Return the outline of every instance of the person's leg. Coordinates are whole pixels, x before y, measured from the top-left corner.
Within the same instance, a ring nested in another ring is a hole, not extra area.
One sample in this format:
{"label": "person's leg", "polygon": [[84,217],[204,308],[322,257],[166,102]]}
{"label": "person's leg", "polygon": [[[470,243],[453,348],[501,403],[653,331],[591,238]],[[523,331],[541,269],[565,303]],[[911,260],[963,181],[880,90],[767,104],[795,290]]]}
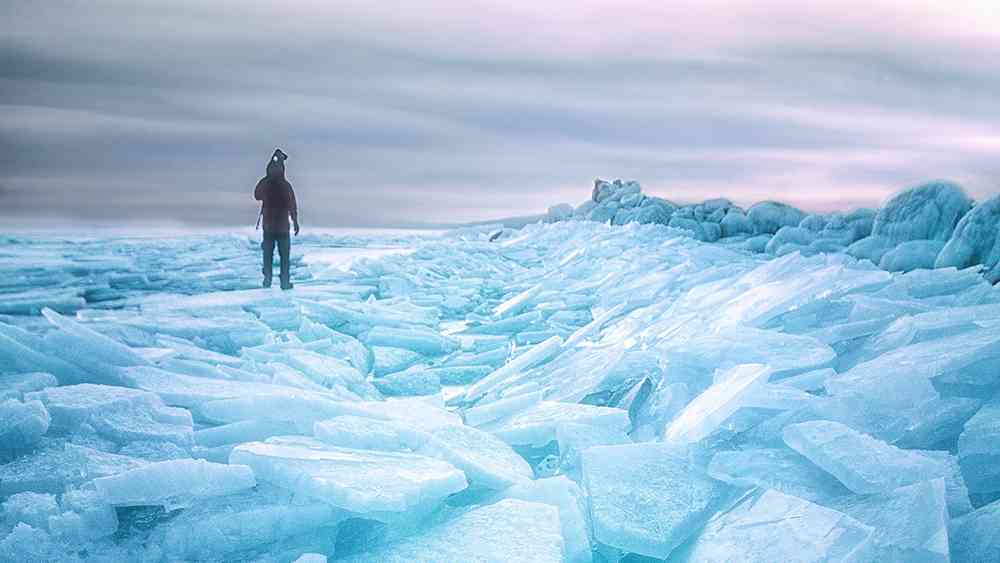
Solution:
{"label": "person's leg", "polygon": [[289,289],[293,286],[290,281],[290,238],[288,234],[285,234],[276,238],[280,257],[280,277],[282,289]]}
{"label": "person's leg", "polygon": [[263,251],[262,272],[264,277],[262,286],[266,288],[271,286],[273,267],[273,254],[275,243],[275,237],[270,233],[264,232],[261,246]]}

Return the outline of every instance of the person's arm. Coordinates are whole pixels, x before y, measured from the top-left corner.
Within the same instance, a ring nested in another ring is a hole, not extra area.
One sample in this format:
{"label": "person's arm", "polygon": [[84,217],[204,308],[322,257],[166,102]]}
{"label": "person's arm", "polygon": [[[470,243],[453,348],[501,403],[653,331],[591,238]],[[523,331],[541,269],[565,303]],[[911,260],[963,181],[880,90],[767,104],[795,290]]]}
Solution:
{"label": "person's arm", "polygon": [[254,193],[255,200],[262,201],[264,197],[264,191],[265,179],[261,178],[263,179],[259,180],[255,188]]}
{"label": "person's arm", "polygon": [[300,229],[299,226],[297,208],[297,202],[294,191],[290,183],[288,183],[290,199],[289,197],[290,204],[289,213],[291,217],[293,223],[294,229],[294,233],[297,237]]}

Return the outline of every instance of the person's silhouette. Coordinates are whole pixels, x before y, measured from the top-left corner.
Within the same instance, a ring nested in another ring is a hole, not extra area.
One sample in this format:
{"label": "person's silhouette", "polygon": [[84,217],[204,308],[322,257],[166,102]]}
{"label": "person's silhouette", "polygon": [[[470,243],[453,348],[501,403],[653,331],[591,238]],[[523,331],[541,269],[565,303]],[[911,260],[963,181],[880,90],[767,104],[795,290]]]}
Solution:
{"label": "person's silhouette", "polygon": [[263,287],[268,288],[272,284],[273,254],[275,245],[277,245],[280,257],[280,283],[283,290],[291,289],[290,274],[290,229],[289,216],[294,227],[294,235],[299,234],[296,198],[292,187],[285,177],[285,160],[289,157],[280,149],[276,149],[267,165],[266,176],[257,183],[254,193],[255,199],[262,202],[259,220],[263,228],[262,248],[263,252]]}

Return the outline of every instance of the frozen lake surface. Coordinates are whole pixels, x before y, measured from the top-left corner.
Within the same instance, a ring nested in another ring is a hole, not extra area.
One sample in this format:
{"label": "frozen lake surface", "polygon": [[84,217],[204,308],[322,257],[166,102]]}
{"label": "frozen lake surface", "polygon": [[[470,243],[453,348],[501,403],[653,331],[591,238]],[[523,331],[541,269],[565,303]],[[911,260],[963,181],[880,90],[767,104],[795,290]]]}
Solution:
{"label": "frozen lake surface", "polygon": [[669,226],[569,221],[502,231],[476,227],[446,232],[340,232],[304,234],[293,242],[293,291],[260,290],[260,247],[253,233],[0,234],[0,560],[7,561],[381,561],[598,562],[627,561],[989,561],[998,551],[1000,516],[1000,293],[975,269],[944,268],[893,273],[840,253],[761,255],[734,244],[705,242]]}

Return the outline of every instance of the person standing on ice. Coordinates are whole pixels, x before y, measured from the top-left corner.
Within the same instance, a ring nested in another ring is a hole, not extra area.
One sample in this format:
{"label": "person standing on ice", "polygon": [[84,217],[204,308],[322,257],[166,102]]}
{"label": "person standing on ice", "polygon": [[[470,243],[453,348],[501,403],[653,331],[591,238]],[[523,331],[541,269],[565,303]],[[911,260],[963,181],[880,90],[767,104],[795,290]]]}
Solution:
{"label": "person standing on ice", "polygon": [[283,290],[291,289],[293,285],[290,281],[290,228],[289,217],[294,228],[294,235],[299,234],[296,198],[291,184],[286,180],[284,161],[289,157],[280,149],[275,149],[266,169],[266,176],[258,182],[254,191],[255,200],[263,202],[257,225],[263,225],[262,247],[263,251],[263,288],[270,288],[272,281],[273,259],[274,246],[277,245],[280,257],[280,283]]}

